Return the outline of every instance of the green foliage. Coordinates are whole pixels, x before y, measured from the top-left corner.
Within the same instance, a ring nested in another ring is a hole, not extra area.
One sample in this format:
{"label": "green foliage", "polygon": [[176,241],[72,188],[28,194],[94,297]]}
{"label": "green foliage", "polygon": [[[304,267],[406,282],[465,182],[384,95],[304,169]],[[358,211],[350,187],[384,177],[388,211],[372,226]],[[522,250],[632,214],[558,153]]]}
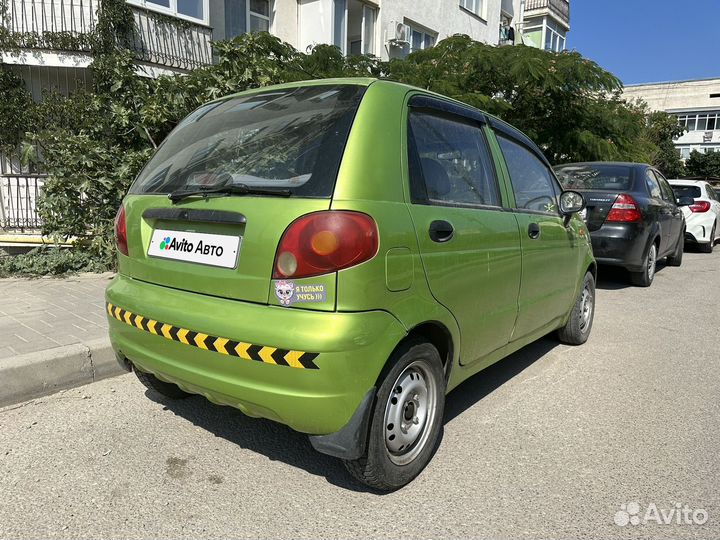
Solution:
{"label": "green foliage", "polygon": [[25,254],[0,258],[0,277],[17,276],[35,277],[45,275],[60,275],[81,272],[103,272],[108,268],[91,253],[80,248],[71,249],[47,246],[41,246]]}
{"label": "green foliage", "polygon": [[[120,0],[106,0],[102,11],[109,21],[98,24],[106,40],[97,45],[92,66],[94,85],[69,97],[47,94],[41,103],[31,105],[15,78],[0,76],[0,108],[11,101],[26,109],[22,115],[0,116],[9,128],[1,131],[11,144],[26,132],[23,155],[40,162],[49,174],[39,206],[45,224],[43,233],[59,239],[77,239],[77,248],[104,269],[113,266],[113,217],[125,191],[153,150],[183,117],[209,100],[251,88],[285,82],[332,77],[386,77],[436,91],[493,113],[523,130],[540,145],[552,162],[583,160],[671,160],[663,154],[664,145],[672,143],[673,133],[668,118],[648,116],[644,107],[624,102],[620,97],[621,83],[611,74],[573,52],[551,53],[528,47],[491,47],[462,36],[450,37],[432,48],[414,53],[404,60],[385,62],[366,56],[344,56],[336,46],[319,45],[305,55],[268,33],[250,33],[214,45],[219,63],[194,70],[186,75],[164,76],[154,80],[138,76],[133,52],[124,47],[132,30],[127,6]],[[62,266],[45,265],[48,270]],[[4,134],[14,132],[14,140]]]}
{"label": "green foliage", "polygon": [[693,151],[686,163],[686,175],[690,177],[711,177],[720,178],[720,152],[715,152],[701,153],[697,151]]}
{"label": "green foliage", "polygon": [[478,107],[498,116],[519,128],[540,144],[551,162],[594,160],[638,159],[635,142],[643,130],[642,113],[627,105],[620,97],[621,82],[593,62],[583,58],[576,52],[553,53],[525,46],[496,47],[473,41],[468,36],[452,36],[434,47],[411,54],[407,60],[392,60],[386,68],[389,77],[444,94]]}
{"label": "green foliage", "polygon": [[33,107],[32,97],[26,89],[22,79],[0,64],[0,151],[15,148],[20,142],[28,127],[27,113]]}
{"label": "green foliage", "polygon": [[685,129],[680,126],[675,116],[662,112],[653,112],[647,115],[647,138],[650,144],[654,149],[653,156],[650,162],[655,166],[668,178],[681,178],[685,173],[685,167],[681,159],[679,151],[674,145],[673,141],[684,133]]}

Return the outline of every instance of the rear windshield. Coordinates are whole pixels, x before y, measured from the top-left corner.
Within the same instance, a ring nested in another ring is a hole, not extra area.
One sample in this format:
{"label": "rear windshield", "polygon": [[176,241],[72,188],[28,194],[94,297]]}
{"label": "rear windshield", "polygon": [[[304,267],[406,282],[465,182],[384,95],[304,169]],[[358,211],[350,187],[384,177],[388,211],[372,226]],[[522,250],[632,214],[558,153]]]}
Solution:
{"label": "rear windshield", "polygon": [[702,196],[700,187],[696,186],[684,185],[671,185],[672,188],[677,198],[684,197],[698,198]]}
{"label": "rear windshield", "polygon": [[625,191],[631,189],[631,168],[627,166],[617,165],[566,165],[554,167],[555,172],[562,186],[567,189],[606,190],[611,191],[620,190]]}
{"label": "rear windshield", "polygon": [[184,119],[166,139],[139,175],[129,192],[136,194],[166,194],[176,191],[206,189],[235,184],[266,188],[289,188],[293,196],[326,198],[331,196],[343,152],[354,116],[365,89],[356,85],[323,85],[277,90],[232,98],[203,106]]}

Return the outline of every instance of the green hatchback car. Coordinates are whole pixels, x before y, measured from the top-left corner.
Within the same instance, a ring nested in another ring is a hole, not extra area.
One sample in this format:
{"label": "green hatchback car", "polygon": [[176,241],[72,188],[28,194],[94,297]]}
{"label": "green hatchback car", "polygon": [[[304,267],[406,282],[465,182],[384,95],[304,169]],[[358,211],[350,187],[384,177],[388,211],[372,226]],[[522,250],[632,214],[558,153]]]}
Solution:
{"label": "green hatchback car", "polygon": [[187,116],[166,139],[135,180],[115,219],[120,269],[106,291],[110,337],[120,363],[149,388],[173,399],[197,393],[218,404],[233,406],[251,416],[275,420],[307,435],[316,450],[343,459],[352,476],[379,490],[394,490],[410,482],[428,464],[441,438],[445,397],[452,388],[482,369],[554,330],[565,344],[585,343],[593,325],[596,268],[586,226],[576,214],[585,207],[582,195],[561,188],[541,151],[522,133],[498,119],[456,101],[413,87],[376,79],[332,79],[260,88],[213,101]]}

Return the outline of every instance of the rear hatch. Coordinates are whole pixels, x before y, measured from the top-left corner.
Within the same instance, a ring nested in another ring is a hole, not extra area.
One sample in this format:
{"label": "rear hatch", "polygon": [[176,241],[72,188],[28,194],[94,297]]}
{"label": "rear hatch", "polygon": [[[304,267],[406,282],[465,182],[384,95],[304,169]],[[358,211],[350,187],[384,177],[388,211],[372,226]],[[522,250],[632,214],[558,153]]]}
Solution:
{"label": "rear hatch", "polygon": [[[329,209],[336,178],[349,132],[365,87],[351,84],[312,84],[307,86],[273,88],[233,97],[205,105],[187,117],[168,137],[137,178],[124,202],[128,255],[120,257],[119,271],[123,274],[148,282],[209,295],[259,303],[268,303],[275,253],[282,234],[291,222],[307,213]],[[320,280],[334,288],[335,278],[330,276]],[[334,302],[334,290],[327,293]]]}
{"label": "rear hatch", "polygon": [[597,230],[602,226],[614,203],[621,193],[626,193],[632,190],[633,175],[631,166],[600,163],[584,164],[580,163],[557,166],[555,171],[558,178],[565,189],[578,191],[583,194],[586,202],[586,209],[583,215],[590,232]]}

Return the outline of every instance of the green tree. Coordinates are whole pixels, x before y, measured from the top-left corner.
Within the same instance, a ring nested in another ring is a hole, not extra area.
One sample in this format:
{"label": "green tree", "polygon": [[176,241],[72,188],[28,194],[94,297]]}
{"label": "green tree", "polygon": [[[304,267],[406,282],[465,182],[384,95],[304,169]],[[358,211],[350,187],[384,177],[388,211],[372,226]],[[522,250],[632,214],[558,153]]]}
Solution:
{"label": "green tree", "polygon": [[712,152],[702,153],[694,150],[686,162],[686,175],[692,177],[711,177],[720,178],[720,152]]}
{"label": "green tree", "polygon": [[521,129],[541,146],[551,162],[595,160],[644,160],[648,158],[647,148],[637,145],[644,132],[644,112],[621,99],[621,83],[616,77],[576,52],[553,53],[526,46],[496,47],[473,41],[468,36],[453,36],[441,42],[435,47],[413,53],[405,60],[392,60],[387,66],[387,75],[392,78],[444,94],[493,113]]}
{"label": "green tree", "polygon": [[648,114],[647,129],[647,137],[650,142],[655,148],[651,163],[655,166],[668,178],[677,178],[682,177],[685,173],[685,167],[681,159],[680,152],[675,146],[673,141],[684,133],[685,128],[680,126],[675,116],[663,112],[657,111]]}

